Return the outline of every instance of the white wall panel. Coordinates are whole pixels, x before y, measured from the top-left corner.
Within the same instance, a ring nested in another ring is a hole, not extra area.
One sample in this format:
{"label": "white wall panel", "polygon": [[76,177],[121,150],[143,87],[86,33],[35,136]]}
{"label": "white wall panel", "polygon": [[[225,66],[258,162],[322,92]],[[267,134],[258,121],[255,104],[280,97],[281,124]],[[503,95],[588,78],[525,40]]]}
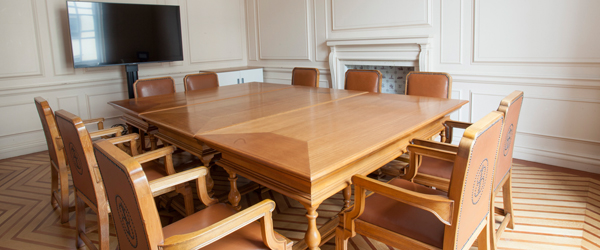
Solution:
{"label": "white wall panel", "polygon": [[0,2],[0,34],[2,34],[0,41],[0,77],[27,76],[41,74],[41,58],[39,53],[39,49],[37,29],[37,16],[35,12],[35,4],[33,0],[11,1],[5,0]]}
{"label": "white wall panel", "polygon": [[90,118],[104,117],[105,119],[118,117],[123,114],[119,111],[106,104],[111,101],[127,99],[127,93],[121,92],[114,92],[110,93],[106,93],[86,95],[89,110]]}
{"label": "white wall panel", "polygon": [[600,50],[596,49],[600,41],[600,32],[597,32],[596,27],[600,22],[600,16],[598,12],[600,8],[600,1],[592,0],[536,0],[522,1],[516,0],[494,1],[485,1],[475,0],[474,38],[475,44],[474,61],[491,62],[561,62],[565,63],[580,62],[589,62],[600,63]]}
{"label": "white wall panel", "polygon": [[441,2],[441,15],[440,30],[441,28],[440,37],[441,42],[440,45],[439,52],[441,56],[440,63],[453,63],[460,64],[462,56],[462,26],[463,22],[462,9],[462,0],[446,0]]}
{"label": "white wall panel", "polygon": [[0,105],[0,116],[5,118],[0,120],[0,137],[8,136],[13,134],[17,134],[34,131],[42,129],[40,119],[35,106],[33,99],[31,101],[27,102],[4,104]]}
{"label": "white wall panel", "polygon": [[273,0],[257,0],[258,8],[259,51],[260,59],[309,59],[309,36],[308,5],[308,0],[285,1]]}
{"label": "white wall panel", "polygon": [[378,0],[367,4],[362,0],[332,0],[332,26],[334,31],[341,30],[370,28],[395,27],[417,25],[425,25],[429,24],[429,16],[428,9],[430,2],[429,0]]}
{"label": "white wall panel", "polygon": [[55,111],[61,109],[63,109],[74,114],[81,117],[81,113],[79,107],[79,99],[77,95],[73,96],[68,96],[58,97],[57,100],[57,104],[58,102],[57,108],[53,109]]}
{"label": "white wall panel", "polygon": [[48,19],[46,23],[50,31],[52,56],[52,60],[54,65],[54,75],[63,75],[74,74],[73,62],[71,48],[69,39],[69,28],[67,10],[66,5],[67,5],[65,0],[46,0],[47,14]]}
{"label": "white wall panel", "polygon": [[222,0],[218,1],[206,0],[192,0],[187,2],[188,29],[189,33],[190,55],[192,63],[228,60],[240,60],[244,58],[243,54],[245,45],[245,30],[243,27],[245,23],[245,13],[244,2],[240,0]]}

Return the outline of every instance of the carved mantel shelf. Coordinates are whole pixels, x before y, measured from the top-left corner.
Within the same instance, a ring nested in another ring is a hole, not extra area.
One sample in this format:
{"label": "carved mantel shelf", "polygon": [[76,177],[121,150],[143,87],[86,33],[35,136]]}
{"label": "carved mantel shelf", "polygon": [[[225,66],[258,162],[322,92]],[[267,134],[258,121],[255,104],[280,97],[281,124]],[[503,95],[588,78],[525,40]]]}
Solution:
{"label": "carved mantel shelf", "polygon": [[364,39],[342,40],[331,40],[326,43],[330,48],[329,62],[330,66],[332,81],[332,88],[343,89],[344,74],[346,69],[346,65],[376,65],[399,66],[414,66],[420,71],[428,71],[430,62],[429,53],[431,41],[431,37],[427,36],[413,37],[382,39]]}

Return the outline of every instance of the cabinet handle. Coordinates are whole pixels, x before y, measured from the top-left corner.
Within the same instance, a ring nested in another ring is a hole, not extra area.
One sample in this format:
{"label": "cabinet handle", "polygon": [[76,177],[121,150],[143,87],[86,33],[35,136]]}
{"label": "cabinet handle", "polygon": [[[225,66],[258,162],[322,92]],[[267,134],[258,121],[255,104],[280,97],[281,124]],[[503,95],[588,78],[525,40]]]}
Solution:
{"label": "cabinet handle", "polygon": [[237,84],[240,84],[240,79],[238,78],[237,80]]}
{"label": "cabinet handle", "polygon": [[244,83],[244,78],[242,78],[242,83]]}

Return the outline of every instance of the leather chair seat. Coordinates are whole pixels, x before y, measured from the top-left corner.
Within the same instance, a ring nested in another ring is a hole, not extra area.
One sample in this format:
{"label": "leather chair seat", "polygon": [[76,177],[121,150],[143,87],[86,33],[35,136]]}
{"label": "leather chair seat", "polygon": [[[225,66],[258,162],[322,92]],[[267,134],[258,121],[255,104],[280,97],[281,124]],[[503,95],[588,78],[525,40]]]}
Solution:
{"label": "leather chair seat", "polygon": [[421,164],[418,170],[418,174],[425,174],[438,177],[444,178],[449,180],[451,177],[454,163],[430,157],[424,156],[423,155]]}
{"label": "leather chair seat", "polygon": [[[182,219],[163,228],[164,239],[166,239],[171,236],[190,233],[210,226],[236,213],[238,211],[229,205],[223,203],[219,203],[210,206],[202,210]],[[258,222],[253,222],[219,240],[204,247],[201,249],[268,249],[263,242],[260,225]],[[284,239],[279,237],[277,238]]]}
{"label": "leather chair seat", "polygon": [[[391,199],[379,194],[374,194],[366,199],[365,209],[363,214],[359,218],[359,219],[386,229],[434,246],[441,248],[443,247],[443,241],[445,225],[431,213],[422,209]],[[413,183],[403,179],[394,179],[389,184],[409,190],[421,193],[438,195],[446,197],[445,193],[437,190],[431,189],[421,185]]]}

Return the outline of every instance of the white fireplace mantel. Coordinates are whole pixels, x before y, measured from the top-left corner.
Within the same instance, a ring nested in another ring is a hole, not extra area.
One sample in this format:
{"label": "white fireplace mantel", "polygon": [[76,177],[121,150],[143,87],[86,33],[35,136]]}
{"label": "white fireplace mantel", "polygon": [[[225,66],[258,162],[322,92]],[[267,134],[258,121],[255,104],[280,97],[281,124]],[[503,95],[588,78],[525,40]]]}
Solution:
{"label": "white fireplace mantel", "polygon": [[331,40],[327,42],[331,52],[329,58],[330,68],[332,80],[332,88],[342,89],[346,70],[346,65],[375,65],[398,66],[410,66],[415,67],[419,71],[429,71],[429,55],[431,37],[427,36],[422,37],[413,37],[386,39],[371,39],[349,40]]}

